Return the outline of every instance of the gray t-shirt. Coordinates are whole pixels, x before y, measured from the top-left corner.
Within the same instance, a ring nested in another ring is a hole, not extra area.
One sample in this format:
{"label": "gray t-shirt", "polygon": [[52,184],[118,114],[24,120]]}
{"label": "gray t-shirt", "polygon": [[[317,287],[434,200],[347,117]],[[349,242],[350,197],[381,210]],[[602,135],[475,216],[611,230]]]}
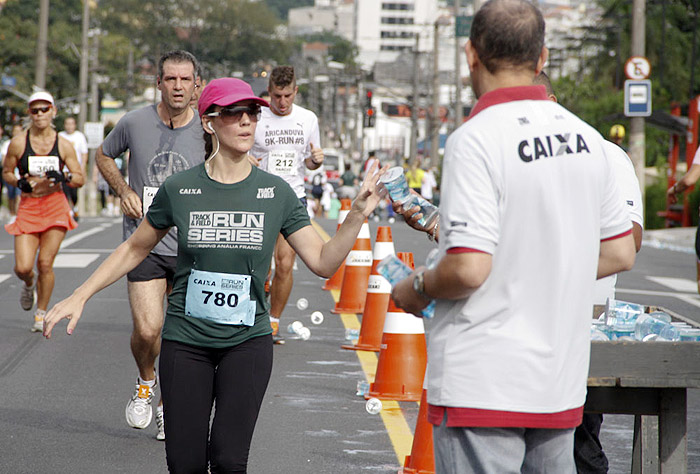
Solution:
{"label": "gray t-shirt", "polygon": [[[164,124],[158,115],[155,104],[128,113],[121,119],[103,142],[102,149],[105,156],[117,158],[129,148],[130,152],[128,167],[129,186],[141,197],[144,207],[143,212],[144,216],[153,199],[157,190],[170,175],[183,171],[203,162],[205,157],[203,135],[201,120],[196,112],[187,126],[171,129]],[[151,253],[174,257],[177,253],[177,231],[174,227],[155,247]],[[135,230],[143,219],[134,219],[125,216],[123,220],[123,237],[125,241]]]}

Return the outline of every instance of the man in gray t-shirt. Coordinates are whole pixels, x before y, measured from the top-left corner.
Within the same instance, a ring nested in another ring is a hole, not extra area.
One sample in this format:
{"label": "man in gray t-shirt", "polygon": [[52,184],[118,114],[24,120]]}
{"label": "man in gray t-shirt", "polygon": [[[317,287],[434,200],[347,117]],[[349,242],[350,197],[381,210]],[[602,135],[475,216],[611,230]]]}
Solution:
{"label": "man in gray t-shirt", "polygon": [[[198,66],[195,57],[186,51],[171,51],[160,58],[158,70],[158,86],[162,96],[162,102],[130,112],[123,117],[97,150],[96,162],[105,179],[121,199],[121,209],[124,214],[122,235],[125,240],[134,232],[143,219],[159,187],[170,175],[190,168],[204,161],[204,148],[203,131],[199,117],[189,105],[198,84]],[[144,261],[127,274],[129,298],[134,326],[131,339],[131,349],[139,371],[135,391],[126,408],[126,423],[135,428],[144,429],[150,425],[153,415],[151,403],[156,382],[155,361],[160,351],[160,338],[164,315],[163,300],[171,288],[176,265],[177,233],[173,228],[158,244]],[[114,160],[128,149],[130,153],[128,165],[129,184],[125,181]],[[162,397],[156,411],[158,439],[165,440]]]}

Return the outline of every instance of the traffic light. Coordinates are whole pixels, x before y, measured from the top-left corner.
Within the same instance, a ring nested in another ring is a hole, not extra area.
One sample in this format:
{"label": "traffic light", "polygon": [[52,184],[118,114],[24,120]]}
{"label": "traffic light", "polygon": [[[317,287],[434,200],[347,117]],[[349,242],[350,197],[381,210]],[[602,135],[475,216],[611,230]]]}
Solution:
{"label": "traffic light", "polygon": [[365,109],[365,110],[363,118],[363,127],[366,128],[370,128],[374,127],[376,115],[376,111],[373,107],[369,107]]}
{"label": "traffic light", "polygon": [[372,108],[372,103],[373,91],[370,89],[369,88],[366,92],[366,108]]}

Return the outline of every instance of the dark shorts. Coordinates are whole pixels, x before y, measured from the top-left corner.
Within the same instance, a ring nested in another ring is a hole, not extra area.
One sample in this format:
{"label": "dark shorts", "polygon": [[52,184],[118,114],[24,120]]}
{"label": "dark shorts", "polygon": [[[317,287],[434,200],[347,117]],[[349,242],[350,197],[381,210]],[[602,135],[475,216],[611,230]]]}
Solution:
{"label": "dark shorts", "polygon": [[305,197],[300,197],[299,199],[301,203],[302,203],[305,208],[307,207],[307,198]]}
{"label": "dark shorts", "polygon": [[698,225],[698,229],[696,232],[695,248],[696,252],[696,256],[699,262],[700,260],[700,224]]}
{"label": "dark shorts", "polygon": [[21,193],[21,192],[18,187],[12,186],[6,183],[5,183],[3,179],[2,182],[6,188],[7,192],[7,195],[8,199],[14,199],[19,197]]}
{"label": "dark shorts", "polygon": [[140,264],[131,271],[127,273],[127,280],[132,282],[145,281],[149,281],[157,279],[166,278],[168,285],[172,284],[176,266],[177,256],[166,256],[150,253]]}

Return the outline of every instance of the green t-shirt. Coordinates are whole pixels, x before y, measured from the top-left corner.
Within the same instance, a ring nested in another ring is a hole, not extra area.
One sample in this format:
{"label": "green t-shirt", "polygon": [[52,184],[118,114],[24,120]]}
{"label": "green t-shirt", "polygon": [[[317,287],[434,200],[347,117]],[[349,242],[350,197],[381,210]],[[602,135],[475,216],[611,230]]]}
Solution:
{"label": "green t-shirt", "polygon": [[[159,230],[175,226],[178,230],[178,244],[177,265],[163,328],[163,338],[196,346],[218,348],[235,346],[251,338],[271,333],[268,310],[264,294],[264,286],[277,236],[281,233],[285,237],[310,224],[306,210],[289,185],[283,179],[253,167],[249,176],[239,183],[231,184],[218,183],[208,176],[202,164],[171,176],[160,187],[146,216],[150,224]],[[192,269],[204,271],[250,276],[250,299],[257,303],[254,326],[224,324],[186,315],[185,309],[188,280]]]}

